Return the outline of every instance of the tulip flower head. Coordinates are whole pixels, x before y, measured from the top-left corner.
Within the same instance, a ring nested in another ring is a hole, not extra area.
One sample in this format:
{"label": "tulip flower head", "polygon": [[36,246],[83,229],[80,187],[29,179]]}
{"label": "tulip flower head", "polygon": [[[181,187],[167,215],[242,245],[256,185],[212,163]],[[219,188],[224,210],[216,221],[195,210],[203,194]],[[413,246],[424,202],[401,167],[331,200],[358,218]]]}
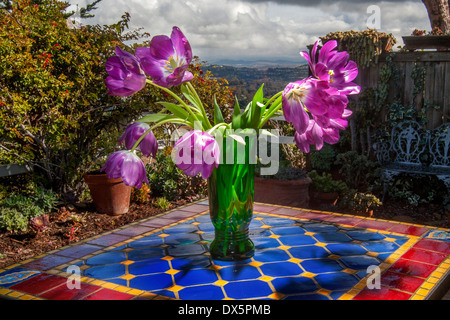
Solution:
{"label": "tulip flower head", "polygon": [[[125,145],[127,149],[132,149],[137,141],[141,138],[142,135],[148,131],[150,127],[147,123],[141,122],[137,122],[129,125],[126,129],[124,133],[119,140],[119,143],[125,141]],[[152,132],[150,130],[144,137],[139,144],[140,150],[144,156],[148,157],[152,156],[155,157],[158,149],[158,144],[157,140]]]}
{"label": "tulip flower head", "polygon": [[107,94],[124,97],[130,96],[144,88],[146,81],[146,77],[141,68],[137,59],[131,54],[117,47],[115,48],[116,56],[110,57],[105,64],[106,70],[109,75],[104,82],[109,90]]}

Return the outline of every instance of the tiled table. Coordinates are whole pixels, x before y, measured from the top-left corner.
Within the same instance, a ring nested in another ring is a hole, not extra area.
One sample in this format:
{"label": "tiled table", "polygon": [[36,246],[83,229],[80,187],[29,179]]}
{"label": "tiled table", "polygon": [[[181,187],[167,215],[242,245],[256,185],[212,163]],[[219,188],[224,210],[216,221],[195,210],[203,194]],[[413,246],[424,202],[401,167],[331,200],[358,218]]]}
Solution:
{"label": "tiled table", "polygon": [[[115,299],[186,299],[190,300],[251,299],[365,300],[370,299],[422,300],[435,298],[447,290],[450,271],[450,230],[354,216],[261,204],[255,204],[250,233],[256,248],[254,257],[245,261],[235,262],[212,261],[207,250],[214,233],[208,214],[208,201],[204,200],[120,228],[5,268],[0,270],[0,298],[21,299],[78,300]],[[371,272],[371,268],[380,272],[378,278]]]}

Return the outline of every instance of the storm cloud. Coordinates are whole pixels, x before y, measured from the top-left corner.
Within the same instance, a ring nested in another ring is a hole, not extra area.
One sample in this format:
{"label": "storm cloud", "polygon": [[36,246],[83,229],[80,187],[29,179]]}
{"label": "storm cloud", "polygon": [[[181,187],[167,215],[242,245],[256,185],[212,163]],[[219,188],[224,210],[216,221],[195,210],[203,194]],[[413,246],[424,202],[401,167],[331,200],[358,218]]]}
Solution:
{"label": "storm cloud", "polygon": [[[410,35],[415,28],[430,29],[426,10],[421,0],[407,1],[396,0],[380,1],[361,0],[354,1],[310,0],[299,1],[291,0],[266,1],[262,0],[105,0],[99,4],[94,17],[83,22],[91,24],[109,24],[117,22],[125,11],[131,14],[131,28],[141,27],[152,35],[163,34],[170,34],[172,26],[179,26],[189,39],[195,54],[208,61],[213,62],[225,59],[233,60],[252,59],[286,59],[303,62],[298,53],[319,38],[330,32],[353,30],[363,30],[367,28],[367,20],[370,15],[366,9],[371,5],[377,5],[380,9],[381,24],[380,31],[394,34],[401,45],[401,35]],[[69,0],[71,4],[85,5],[86,0]]]}

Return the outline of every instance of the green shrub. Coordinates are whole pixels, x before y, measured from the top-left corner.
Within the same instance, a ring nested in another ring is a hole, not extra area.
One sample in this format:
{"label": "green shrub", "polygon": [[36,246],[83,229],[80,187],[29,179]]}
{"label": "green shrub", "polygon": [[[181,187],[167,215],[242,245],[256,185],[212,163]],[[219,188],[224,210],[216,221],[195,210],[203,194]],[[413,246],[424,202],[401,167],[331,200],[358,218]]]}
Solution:
{"label": "green shrub", "polygon": [[335,164],[339,166],[339,172],[342,176],[344,180],[350,188],[362,190],[366,190],[370,187],[372,192],[377,188],[381,187],[380,177],[381,173],[378,163],[370,160],[365,155],[360,155],[354,151],[348,151],[348,152],[337,155]]}
{"label": "green shrub", "polygon": [[346,193],[340,201],[340,206],[345,208],[349,208],[358,212],[367,213],[372,210],[382,205],[382,202],[374,195],[370,193],[366,193],[358,192],[353,189]]}
{"label": "green shrub", "polygon": [[324,172],[320,175],[318,174],[316,170],[311,170],[308,174],[312,181],[311,186],[314,191],[323,192],[327,193],[328,192],[333,192],[342,193],[348,189],[346,183],[340,180],[334,180],[331,174]]}
{"label": "green shrub", "polygon": [[29,219],[17,209],[13,208],[4,207],[0,207],[0,229],[5,229],[11,232],[26,231],[28,227],[28,223]]}
{"label": "green shrub", "polygon": [[165,197],[161,197],[156,200],[156,205],[161,208],[161,209],[166,210],[170,208],[171,204]]}
{"label": "green shrub", "polygon": [[311,162],[311,167],[314,169],[322,171],[327,171],[331,170],[331,167],[334,162],[336,157],[336,153],[332,147],[328,145],[324,145],[324,147],[319,151],[315,151],[311,152],[310,158]]}

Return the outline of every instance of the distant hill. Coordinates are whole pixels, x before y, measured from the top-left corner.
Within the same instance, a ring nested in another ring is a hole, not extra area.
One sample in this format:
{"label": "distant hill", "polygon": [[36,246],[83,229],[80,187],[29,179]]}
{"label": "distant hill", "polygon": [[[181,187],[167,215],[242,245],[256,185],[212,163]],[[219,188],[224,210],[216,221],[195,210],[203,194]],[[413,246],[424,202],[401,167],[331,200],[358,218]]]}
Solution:
{"label": "distant hill", "polygon": [[210,71],[217,78],[224,78],[229,82],[229,86],[240,101],[241,106],[246,105],[252,98],[254,94],[263,83],[264,85],[264,96],[268,97],[278,92],[283,90],[288,83],[300,80],[309,76],[308,75],[309,69],[307,64],[291,67],[269,67],[263,68],[259,66],[257,67],[240,67],[224,65],[208,65],[203,67],[203,71]]}

